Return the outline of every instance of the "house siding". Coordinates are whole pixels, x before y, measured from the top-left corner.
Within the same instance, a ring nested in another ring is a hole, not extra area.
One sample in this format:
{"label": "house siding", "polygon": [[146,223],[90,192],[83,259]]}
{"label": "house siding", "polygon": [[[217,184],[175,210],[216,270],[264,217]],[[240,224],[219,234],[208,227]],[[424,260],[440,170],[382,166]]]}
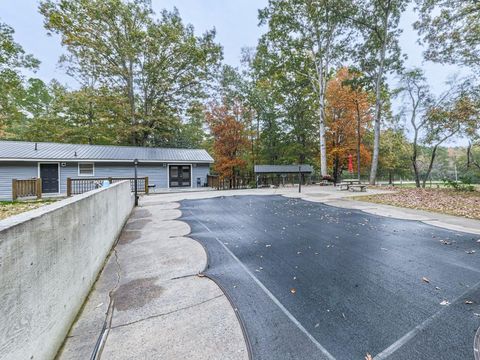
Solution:
{"label": "house siding", "polygon": [[[12,179],[26,179],[38,177],[38,162],[17,162],[13,163],[7,162],[0,162],[0,200],[11,200],[12,196]],[[138,166],[138,177],[144,177],[149,176],[149,185],[156,185],[151,190],[153,192],[168,188],[168,166],[164,166],[163,163],[140,163]],[[129,163],[94,162],[94,173],[93,178],[120,177],[134,177],[134,172],[133,164]],[[89,176],[78,176],[78,162],[61,162],[66,166],[60,166],[60,194],[66,194],[66,186],[67,178],[84,178],[88,180]],[[192,187],[197,187],[197,178],[200,178],[200,186],[204,186],[207,180],[207,176],[209,172],[209,164],[192,164]]]}
{"label": "house siding", "polygon": [[15,162],[13,163],[4,163],[0,165],[0,200],[11,200],[12,196],[12,179],[27,179],[36,178],[38,175],[38,166],[36,162],[27,163],[19,162]]}
{"label": "house siding", "polygon": [[197,164],[195,165],[197,166],[193,165],[192,174],[192,183],[193,187],[197,187],[197,178],[199,178],[201,182],[200,187],[206,186],[207,182],[207,176],[209,173],[210,169],[210,165],[208,164]]}

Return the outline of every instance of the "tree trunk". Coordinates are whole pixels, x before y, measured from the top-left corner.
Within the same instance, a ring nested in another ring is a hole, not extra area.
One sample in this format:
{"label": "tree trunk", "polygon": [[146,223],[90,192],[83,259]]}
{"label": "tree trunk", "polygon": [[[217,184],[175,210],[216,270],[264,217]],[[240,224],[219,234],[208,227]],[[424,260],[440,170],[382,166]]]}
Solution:
{"label": "tree trunk", "polygon": [[436,155],[437,147],[438,149],[438,144],[434,146],[431,157],[428,169],[423,180],[422,187],[424,188],[426,187],[426,183],[430,175]]}
{"label": "tree trunk", "polygon": [[373,153],[371,170],[370,175],[370,184],[375,186],[377,172],[378,168],[379,154],[380,139],[381,123],[381,110],[382,106],[381,93],[383,83],[384,67],[386,53],[386,49],[388,36],[388,19],[390,14],[388,10],[385,14],[383,25],[383,37],[384,35],[382,46],[380,53],[380,60],[375,87],[376,100],[375,104],[374,127],[374,146]]}
{"label": "tree trunk", "polygon": [[319,113],[319,136],[320,158],[320,168],[321,176],[328,176],[327,163],[326,143],[325,114],[325,81],[324,66],[321,60],[317,70],[318,81]]}
{"label": "tree trunk", "polygon": [[414,130],[413,151],[411,160],[414,172],[416,187],[420,189],[421,184],[420,183],[420,176],[418,168],[417,160],[418,154],[418,131],[419,130],[415,129]]}
{"label": "tree trunk", "polygon": [[92,132],[94,120],[94,114],[92,101],[89,101],[88,120],[89,124],[88,137],[88,144],[92,146],[93,142]]}
{"label": "tree trunk", "polygon": [[133,63],[134,62],[130,61],[129,66],[129,73],[127,79],[127,93],[129,102],[130,110],[130,119],[132,128],[131,131],[131,141],[132,145],[136,145],[136,130],[135,107],[135,99],[133,79]]}
{"label": "tree trunk", "polygon": [[338,183],[339,175],[339,170],[338,172],[339,166],[339,160],[338,155],[336,155],[334,161],[333,173],[334,183],[336,184]]}
{"label": "tree trunk", "polygon": [[361,144],[361,118],[359,106],[358,102],[356,99],[357,120],[357,176],[360,181],[361,175],[361,162],[360,164],[361,158],[360,152]]}

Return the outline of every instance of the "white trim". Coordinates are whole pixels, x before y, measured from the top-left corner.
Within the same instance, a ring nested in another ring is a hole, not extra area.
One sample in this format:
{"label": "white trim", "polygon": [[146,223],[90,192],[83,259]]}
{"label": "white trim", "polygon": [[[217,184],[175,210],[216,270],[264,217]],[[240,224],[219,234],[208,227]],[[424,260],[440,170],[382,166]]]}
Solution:
{"label": "white trim", "polygon": [[[97,159],[58,159],[20,158],[0,158],[0,162],[4,161],[9,162],[15,161],[22,162],[36,162],[40,161],[45,163],[52,162],[88,162],[100,162],[123,163],[133,163],[133,159],[121,160]],[[212,160],[202,160],[194,161],[189,160],[185,161],[175,161],[176,164],[188,165],[191,164],[212,164],[215,162]],[[155,163],[159,164],[166,163],[168,166],[168,160],[139,160],[139,163]]]}
{"label": "white trim", "polygon": [[[191,163],[188,164],[184,163],[167,163],[167,167],[166,165],[167,171],[167,188],[170,188],[170,166],[180,166],[189,165],[190,167],[190,184],[191,182],[190,188],[193,188],[193,164]],[[181,188],[180,186],[179,188]]]}
{"label": "white trim", "polygon": [[[58,192],[54,193],[47,193],[50,194],[54,194],[58,195],[61,194],[61,181],[60,183],[61,175],[61,169],[60,162],[52,161],[50,162],[38,162],[37,165],[37,177],[40,178],[41,178],[40,173],[40,165],[43,164],[54,164],[56,163],[58,167]],[[43,193],[43,187],[42,189],[42,195]],[[46,192],[45,194],[47,194]]]}
{"label": "white trim", "polygon": [[[77,163],[77,175],[80,177],[91,177],[95,176],[95,163],[93,162],[86,162],[82,161]],[[80,167],[81,163],[82,165],[87,164],[91,164],[92,166],[92,174],[81,174],[80,171]]]}

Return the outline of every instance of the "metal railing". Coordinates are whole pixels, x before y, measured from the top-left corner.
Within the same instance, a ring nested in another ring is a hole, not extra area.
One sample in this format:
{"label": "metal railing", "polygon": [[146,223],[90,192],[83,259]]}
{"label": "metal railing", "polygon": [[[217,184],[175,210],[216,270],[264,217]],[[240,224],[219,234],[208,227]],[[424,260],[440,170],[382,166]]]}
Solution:
{"label": "metal railing", "polygon": [[[90,191],[94,190],[101,187],[104,181],[107,181],[111,184],[116,183],[122,181],[130,181],[131,192],[134,192],[135,184],[135,178],[125,177],[120,178],[116,177],[110,177],[106,178],[67,178],[67,196],[78,195]],[[149,186],[148,177],[137,177],[137,188],[139,193],[149,194]]]}

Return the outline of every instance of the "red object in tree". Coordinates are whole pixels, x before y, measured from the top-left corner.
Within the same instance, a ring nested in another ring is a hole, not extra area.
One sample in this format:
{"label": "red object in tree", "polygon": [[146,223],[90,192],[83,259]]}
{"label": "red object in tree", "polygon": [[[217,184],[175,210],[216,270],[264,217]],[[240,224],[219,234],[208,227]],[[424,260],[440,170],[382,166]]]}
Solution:
{"label": "red object in tree", "polygon": [[348,155],[348,172],[353,174],[354,170],[353,169],[353,157],[350,153],[350,155]]}

